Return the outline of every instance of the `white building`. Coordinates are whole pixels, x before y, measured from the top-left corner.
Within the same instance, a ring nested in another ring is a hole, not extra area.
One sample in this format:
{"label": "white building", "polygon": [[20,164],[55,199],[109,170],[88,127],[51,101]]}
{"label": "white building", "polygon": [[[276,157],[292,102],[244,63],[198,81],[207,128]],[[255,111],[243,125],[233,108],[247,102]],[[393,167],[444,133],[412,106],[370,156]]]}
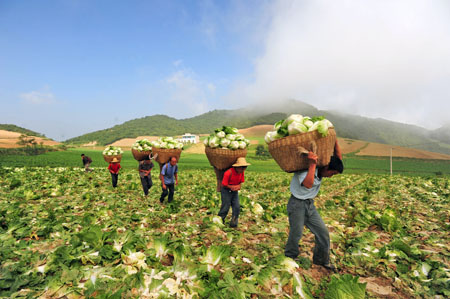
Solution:
{"label": "white building", "polygon": [[182,143],[186,144],[187,143],[198,143],[199,141],[199,136],[197,135],[192,134],[188,133],[183,134],[180,139],[179,137],[177,140]]}

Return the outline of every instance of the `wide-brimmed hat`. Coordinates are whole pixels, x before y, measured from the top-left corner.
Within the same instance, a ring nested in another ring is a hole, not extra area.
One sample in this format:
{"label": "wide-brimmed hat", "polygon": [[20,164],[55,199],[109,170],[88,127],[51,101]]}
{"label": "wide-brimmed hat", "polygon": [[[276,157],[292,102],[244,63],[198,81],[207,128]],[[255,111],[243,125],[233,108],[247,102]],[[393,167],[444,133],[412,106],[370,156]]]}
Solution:
{"label": "wide-brimmed hat", "polygon": [[115,157],[114,157],[111,162],[113,163],[117,163],[120,161]]}
{"label": "wide-brimmed hat", "polygon": [[236,163],[231,166],[236,167],[243,167],[251,165],[251,164],[248,163],[245,159],[245,157],[239,157],[238,159],[237,157]]}

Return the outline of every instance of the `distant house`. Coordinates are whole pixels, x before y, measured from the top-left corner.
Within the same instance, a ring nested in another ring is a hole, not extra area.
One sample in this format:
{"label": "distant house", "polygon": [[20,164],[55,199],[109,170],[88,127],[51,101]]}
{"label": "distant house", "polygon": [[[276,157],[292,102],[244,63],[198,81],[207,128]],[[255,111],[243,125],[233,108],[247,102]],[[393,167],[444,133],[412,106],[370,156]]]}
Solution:
{"label": "distant house", "polygon": [[179,137],[177,140],[182,143],[186,144],[187,143],[198,143],[199,141],[199,136],[197,135],[192,134],[188,133],[183,134],[180,139]]}

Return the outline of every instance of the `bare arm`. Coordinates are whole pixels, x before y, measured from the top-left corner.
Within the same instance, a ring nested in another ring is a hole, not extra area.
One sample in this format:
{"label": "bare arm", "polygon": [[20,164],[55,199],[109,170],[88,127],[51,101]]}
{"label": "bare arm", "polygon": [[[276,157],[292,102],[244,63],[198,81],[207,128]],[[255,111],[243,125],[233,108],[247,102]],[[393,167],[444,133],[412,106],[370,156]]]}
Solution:
{"label": "bare arm", "polygon": [[336,139],[334,151],[334,154],[340,159],[342,160],[343,159],[341,150],[339,145],[338,142],[337,137]]}
{"label": "bare arm", "polygon": [[314,182],[315,172],[317,164],[318,158],[318,156],[312,152],[310,152],[308,153],[309,165],[308,172],[305,178],[302,183],[302,185],[309,189],[313,186]]}

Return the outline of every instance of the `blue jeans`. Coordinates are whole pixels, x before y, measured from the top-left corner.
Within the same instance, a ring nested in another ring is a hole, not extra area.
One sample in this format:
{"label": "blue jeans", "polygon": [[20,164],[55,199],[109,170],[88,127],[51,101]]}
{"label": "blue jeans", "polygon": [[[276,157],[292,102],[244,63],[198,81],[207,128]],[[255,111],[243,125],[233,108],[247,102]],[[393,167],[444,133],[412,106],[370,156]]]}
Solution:
{"label": "blue jeans", "polygon": [[299,240],[301,239],[304,225],[315,235],[315,243],[313,259],[313,263],[318,265],[329,264],[330,239],[328,230],[323,221],[320,215],[315,208],[313,199],[302,200],[298,199],[291,195],[287,207],[290,228],[288,240],[285,249],[285,256],[295,258],[299,255]]}
{"label": "blue jeans", "polygon": [[232,209],[232,219],[236,220],[233,222],[237,225],[240,211],[240,207],[238,191],[232,191],[228,188],[222,187],[221,190],[221,202],[222,202],[220,210],[218,214],[223,220],[225,219],[229,211],[231,205]]}

